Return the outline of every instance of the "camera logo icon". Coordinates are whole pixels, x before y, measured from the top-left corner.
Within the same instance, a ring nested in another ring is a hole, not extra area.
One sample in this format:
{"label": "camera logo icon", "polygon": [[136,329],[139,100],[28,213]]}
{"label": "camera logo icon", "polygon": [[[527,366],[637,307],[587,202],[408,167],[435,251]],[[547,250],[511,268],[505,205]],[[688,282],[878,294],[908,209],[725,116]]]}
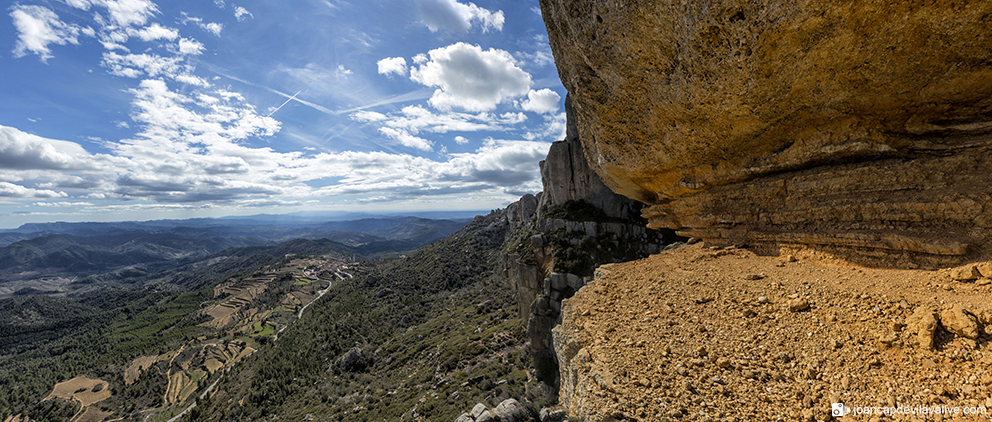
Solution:
{"label": "camera logo icon", "polygon": [[848,415],[852,410],[846,406],[842,403],[832,403],[831,416],[836,417],[842,417]]}

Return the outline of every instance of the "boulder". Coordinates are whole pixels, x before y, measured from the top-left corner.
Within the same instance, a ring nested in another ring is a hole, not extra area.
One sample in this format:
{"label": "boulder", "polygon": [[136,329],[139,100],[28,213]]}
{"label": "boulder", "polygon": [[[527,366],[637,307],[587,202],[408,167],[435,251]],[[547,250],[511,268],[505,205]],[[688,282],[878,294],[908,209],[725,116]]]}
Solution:
{"label": "boulder", "polygon": [[476,420],[475,419],[471,417],[471,415],[467,413],[463,413],[455,419],[455,422],[473,422]]}
{"label": "boulder", "polygon": [[356,346],[348,351],[340,358],[339,363],[340,367],[347,371],[354,372],[362,371],[371,363],[365,352],[360,348]]}
{"label": "boulder", "polygon": [[610,2],[587,0],[539,0],[561,81],[568,90],[577,133],[591,168],[614,191],[649,205],[641,211],[653,228],[669,227],[713,245],[742,244],[777,252],[780,246],[804,246],[872,265],[939,268],[992,252],[992,212],[988,187],[992,185],[992,118],[992,35],[985,17],[992,14],[992,2],[922,1],[898,0],[871,5],[826,0],[745,2],[726,0],[700,2],[641,0]]}
{"label": "boulder", "polygon": [[472,419],[477,418],[483,414],[487,409],[487,407],[482,403],[477,403],[473,408],[470,413],[470,415],[474,418]]}
{"label": "boulder", "polygon": [[529,410],[515,399],[511,398],[505,400],[498,405],[492,412],[499,418],[500,422],[523,422],[532,420]]}
{"label": "boulder", "polygon": [[542,422],[561,422],[567,419],[567,413],[564,409],[555,407],[556,408],[545,407],[540,410],[539,415],[539,420]]}
{"label": "boulder", "polygon": [[924,306],[919,306],[909,318],[907,318],[905,331],[914,337],[920,347],[928,350],[933,349],[934,343],[934,334],[938,324],[936,313]]}
{"label": "boulder", "polygon": [[499,422],[498,418],[489,410],[484,410],[475,420],[475,422]]}
{"label": "boulder", "polygon": [[977,339],[980,334],[979,325],[976,317],[967,311],[959,304],[954,304],[953,306],[941,312],[940,316],[941,324],[950,332],[956,335],[972,339]]}
{"label": "boulder", "polygon": [[967,265],[951,269],[950,278],[959,281],[967,281],[976,279],[982,276],[978,268],[974,265]]}

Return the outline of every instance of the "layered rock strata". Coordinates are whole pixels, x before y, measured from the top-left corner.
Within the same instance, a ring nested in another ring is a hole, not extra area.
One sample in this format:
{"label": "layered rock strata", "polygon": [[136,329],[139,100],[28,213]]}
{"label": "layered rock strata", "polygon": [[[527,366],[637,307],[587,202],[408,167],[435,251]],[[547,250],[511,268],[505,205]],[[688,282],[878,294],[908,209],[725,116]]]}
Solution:
{"label": "layered rock strata", "polygon": [[868,264],[933,267],[946,266],[989,254],[992,230],[992,62],[992,3],[950,1],[865,3],[818,0],[745,2],[722,0],[703,2],[639,0],[606,3],[587,0],[540,0],[560,76],[572,99],[578,135],[593,170],[616,192],[650,205],[642,211],[652,227],[669,227],[716,245],[747,244],[774,252],[783,245],[803,245]]}

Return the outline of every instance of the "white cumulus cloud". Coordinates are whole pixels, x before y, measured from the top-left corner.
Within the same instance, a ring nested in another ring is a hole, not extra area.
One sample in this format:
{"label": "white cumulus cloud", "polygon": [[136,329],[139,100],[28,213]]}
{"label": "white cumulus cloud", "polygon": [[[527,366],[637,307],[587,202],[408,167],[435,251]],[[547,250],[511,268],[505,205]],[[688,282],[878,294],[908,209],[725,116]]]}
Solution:
{"label": "white cumulus cloud", "polygon": [[24,132],[12,127],[0,126],[0,168],[10,170],[24,170],[37,169],[41,170],[70,169],[82,170],[92,166],[90,153],[89,155],[81,145],[71,142],[44,138]]}
{"label": "white cumulus cloud", "polygon": [[494,109],[499,103],[527,94],[532,84],[532,76],[515,65],[513,58],[508,52],[496,49],[483,50],[478,46],[459,42],[449,46],[429,51],[430,60],[410,69],[411,79],[428,87],[438,87],[428,102],[433,106],[441,110],[448,110],[455,107],[470,111],[486,111]]}
{"label": "white cumulus cloud", "polygon": [[205,49],[204,45],[196,40],[185,38],[180,38],[178,45],[178,53],[182,55],[199,55],[203,53]]}
{"label": "white cumulus cloud", "polygon": [[378,74],[388,75],[394,73],[401,76],[405,76],[407,71],[407,64],[405,58],[401,57],[391,57],[382,59],[377,62],[378,70]]}
{"label": "white cumulus cloud", "polygon": [[59,198],[69,196],[64,192],[58,192],[50,190],[33,189],[7,182],[0,182],[0,197],[23,198]]}
{"label": "white cumulus cloud", "polygon": [[501,31],[505,20],[502,10],[493,11],[480,7],[472,3],[464,4],[454,0],[415,0],[424,23],[433,33],[442,30],[457,34],[462,34],[467,32],[474,22],[478,22],[484,33],[492,30]]}
{"label": "white cumulus cloud", "polygon": [[559,94],[549,89],[542,89],[537,91],[532,90],[527,93],[528,98],[521,103],[521,109],[541,114],[552,113],[558,111],[560,98]]}

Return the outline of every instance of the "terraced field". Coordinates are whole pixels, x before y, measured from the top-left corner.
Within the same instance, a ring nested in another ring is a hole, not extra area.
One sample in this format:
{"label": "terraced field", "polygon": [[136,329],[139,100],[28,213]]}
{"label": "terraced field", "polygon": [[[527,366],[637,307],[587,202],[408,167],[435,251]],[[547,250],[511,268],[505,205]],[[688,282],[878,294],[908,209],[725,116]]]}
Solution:
{"label": "terraced field", "polygon": [[[106,420],[138,420],[164,422],[178,415],[220,379],[227,368],[254,352],[261,342],[275,341],[279,332],[303,316],[304,309],[326,290],[332,281],[352,276],[342,272],[343,262],[327,258],[301,257],[263,268],[248,276],[233,277],[218,284],[213,290],[213,298],[201,304],[200,308],[187,316],[195,328],[196,337],[174,345],[175,349],[163,353],[138,356],[122,367],[121,374],[107,381],[82,375],[58,383],[44,400],[61,399],[76,403],[78,407],[71,419],[77,422],[100,422]],[[131,404],[136,397],[154,398],[137,407]],[[160,333],[177,327],[162,326],[149,333]],[[13,415],[4,422],[21,421],[21,415]]]}

